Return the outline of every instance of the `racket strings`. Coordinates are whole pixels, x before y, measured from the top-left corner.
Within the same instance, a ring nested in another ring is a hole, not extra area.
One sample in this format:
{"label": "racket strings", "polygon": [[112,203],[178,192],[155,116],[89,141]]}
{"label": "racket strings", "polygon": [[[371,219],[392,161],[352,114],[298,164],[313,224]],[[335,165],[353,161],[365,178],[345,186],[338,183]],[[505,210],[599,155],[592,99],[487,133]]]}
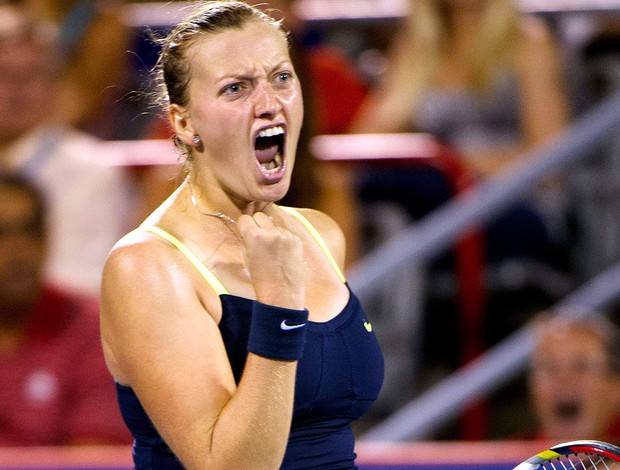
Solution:
{"label": "racket strings", "polygon": [[620,469],[620,465],[618,463],[614,463],[606,457],[597,455],[592,453],[580,453],[558,458],[541,465],[540,470],[605,470]]}

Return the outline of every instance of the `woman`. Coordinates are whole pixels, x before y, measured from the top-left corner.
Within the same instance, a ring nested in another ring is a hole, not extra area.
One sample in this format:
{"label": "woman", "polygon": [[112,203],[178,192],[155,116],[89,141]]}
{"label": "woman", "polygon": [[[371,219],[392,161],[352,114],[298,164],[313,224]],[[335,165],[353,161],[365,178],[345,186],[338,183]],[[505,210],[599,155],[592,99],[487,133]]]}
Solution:
{"label": "woman", "polygon": [[512,162],[514,158],[554,137],[568,122],[570,116],[560,51],[544,21],[539,18],[518,12],[512,0],[417,0],[411,3],[411,13],[394,39],[389,53],[387,70],[380,84],[367,100],[352,126],[352,130],[358,132],[430,132],[458,149],[477,172],[486,177]]}
{"label": "woman", "polygon": [[204,2],[164,40],[160,63],[174,139],[186,157],[186,178],[175,192],[135,231],[123,238],[111,252],[104,270],[101,322],[103,346],[109,368],[116,381],[123,415],[135,438],[134,459],[137,468],[238,469],[354,468],[354,439],[349,423],[363,414],[377,397],[384,373],[381,354],[370,324],[341,276],[345,246],[341,231],[333,221],[318,211],[289,209],[275,204],[288,190],[303,113],[301,89],[291,63],[285,34],[274,20],[244,2]]}
{"label": "woman", "polygon": [[[570,121],[570,112],[561,54],[552,32],[541,18],[519,12],[513,0],[411,0],[411,14],[405,18],[391,45],[386,70],[380,82],[367,99],[351,127],[352,132],[428,132],[458,152],[475,177],[482,179],[494,176],[514,165],[524,164],[524,156],[558,136]],[[566,219],[567,201],[560,175],[552,175],[537,185],[524,202],[509,208],[485,228],[487,258],[492,262],[513,258],[526,258],[538,260],[560,269],[567,269],[569,228]],[[403,171],[372,172],[361,184],[363,198],[374,199],[382,196],[388,183],[391,194],[401,190],[411,216],[424,215],[445,201],[445,193],[450,191],[445,179],[434,170]]]}

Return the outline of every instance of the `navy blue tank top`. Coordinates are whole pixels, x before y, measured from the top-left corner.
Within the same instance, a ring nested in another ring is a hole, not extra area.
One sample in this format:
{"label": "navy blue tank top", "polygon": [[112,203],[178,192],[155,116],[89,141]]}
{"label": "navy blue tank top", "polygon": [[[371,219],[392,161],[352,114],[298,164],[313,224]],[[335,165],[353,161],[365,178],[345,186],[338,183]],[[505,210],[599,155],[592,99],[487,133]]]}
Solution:
{"label": "navy blue tank top", "polygon": [[[326,322],[309,322],[303,355],[298,364],[291,430],[282,468],[288,470],[315,469],[355,469],[354,437],[350,423],[361,417],[377,398],[383,379],[383,359],[377,340],[356,296],[349,289],[349,301],[343,310],[334,318]],[[133,458],[136,469],[163,470],[174,470],[183,468],[157,431],[131,388],[117,383],[116,387],[122,415],[134,438]],[[222,316],[219,326],[236,381],[240,380],[247,355],[247,344],[253,300],[224,293],[219,295],[222,305]]]}

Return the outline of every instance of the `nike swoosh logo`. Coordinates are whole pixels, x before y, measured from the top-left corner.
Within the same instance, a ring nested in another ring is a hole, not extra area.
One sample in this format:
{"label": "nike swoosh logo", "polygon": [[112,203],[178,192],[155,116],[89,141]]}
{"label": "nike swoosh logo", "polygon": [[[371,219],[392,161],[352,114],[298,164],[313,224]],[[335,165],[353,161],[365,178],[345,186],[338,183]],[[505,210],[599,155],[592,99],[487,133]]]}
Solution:
{"label": "nike swoosh logo", "polygon": [[295,325],[290,325],[286,323],[286,320],[283,320],[280,325],[281,330],[285,331],[297,329],[302,327],[306,325],[306,323],[299,324]]}

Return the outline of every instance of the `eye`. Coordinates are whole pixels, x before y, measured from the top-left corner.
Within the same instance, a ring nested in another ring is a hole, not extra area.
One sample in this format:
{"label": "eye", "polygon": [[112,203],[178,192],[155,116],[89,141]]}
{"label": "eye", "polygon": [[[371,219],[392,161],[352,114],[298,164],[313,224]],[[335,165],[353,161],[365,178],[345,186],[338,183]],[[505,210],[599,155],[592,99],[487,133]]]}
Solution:
{"label": "eye", "polygon": [[276,85],[287,85],[293,78],[293,76],[292,72],[287,71],[283,71],[276,74],[275,78],[274,82],[275,81]]}
{"label": "eye", "polygon": [[223,88],[222,89],[220,93],[223,95],[237,95],[241,93],[243,91],[244,87],[242,83],[241,82],[237,82],[228,85]]}
{"label": "eye", "polygon": [[241,88],[239,84],[237,83],[235,84],[229,85],[222,90],[222,93],[225,94],[233,94],[239,92]]}

